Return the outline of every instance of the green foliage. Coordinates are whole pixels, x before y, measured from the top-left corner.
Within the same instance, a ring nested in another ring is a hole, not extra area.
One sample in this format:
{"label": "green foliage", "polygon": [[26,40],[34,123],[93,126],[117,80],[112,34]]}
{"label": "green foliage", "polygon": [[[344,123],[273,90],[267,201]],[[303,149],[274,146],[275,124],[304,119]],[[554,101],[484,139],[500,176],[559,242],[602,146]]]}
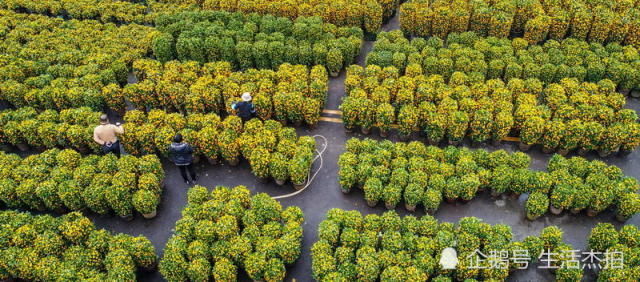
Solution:
{"label": "green foliage", "polygon": [[612,224],[606,223],[599,223],[592,229],[588,239],[588,245],[590,249],[598,251],[606,250],[615,245],[619,242],[619,238],[618,233]]}
{"label": "green foliage", "polygon": [[[45,209],[58,211],[62,209],[79,210],[86,208],[100,214],[107,214],[111,209],[122,215],[130,215],[133,200],[136,209],[143,213],[152,212],[159,205],[160,182],[164,175],[159,159],[155,156],[147,156],[140,158],[128,155],[118,159],[111,154],[99,157],[95,156],[82,157],[79,153],[72,150],[64,150],[52,149],[23,159],[16,155],[1,153],[0,159],[3,169],[8,169],[16,166],[15,172],[0,183],[0,188],[5,192],[3,200],[7,205],[14,206],[23,205],[32,209],[41,210]],[[135,178],[139,178],[138,184]]]}
{"label": "green foliage", "polygon": [[543,215],[547,212],[549,205],[549,198],[543,193],[539,192],[535,192],[530,194],[525,205],[526,213],[528,218],[532,220],[537,218]]}
{"label": "green foliage", "polygon": [[150,268],[156,263],[155,249],[149,240],[144,237],[133,237],[129,235],[121,234],[115,235],[105,230],[95,230],[92,222],[81,214],[77,212],[70,213],[58,218],[47,215],[35,215],[11,211],[2,211],[0,215],[1,220],[0,234],[12,233],[14,237],[10,240],[0,240],[0,251],[5,255],[16,259],[5,266],[12,265],[13,269],[2,274],[7,278],[40,280],[63,279],[110,280],[135,280],[136,268]]}
{"label": "green foliage", "polygon": [[[332,73],[341,70],[344,64],[350,64],[357,54],[363,36],[360,28],[350,28],[349,34],[340,29],[326,28],[330,25],[318,17],[309,18],[301,17],[294,21],[284,17],[276,18],[270,15],[245,15],[241,13],[202,11],[191,11],[160,15],[156,20],[157,27],[162,33],[154,38],[152,47],[155,57],[162,62],[178,59],[182,61],[190,60],[202,63],[218,61],[233,62],[239,69],[262,68],[271,68],[276,69],[283,63],[304,63],[310,66],[317,64],[323,65]],[[323,57],[320,51],[309,54],[311,44],[316,49],[321,46],[331,46]],[[310,55],[318,55],[317,60],[308,60]],[[212,31],[211,33],[200,33],[203,28]],[[302,42],[306,43],[308,47],[298,46]],[[358,48],[353,48],[356,42]]]}
{"label": "green foliage", "polygon": [[[439,222],[429,215],[418,218],[411,216],[400,217],[395,211],[387,211],[381,216],[372,213],[364,217],[357,211],[347,211],[333,209],[328,212],[325,220],[321,222],[317,242],[311,247],[312,269],[313,278],[319,281],[353,279],[368,281],[389,281],[426,280],[430,277],[440,274],[440,279],[453,281],[459,273],[455,272],[440,272],[438,261],[444,248],[449,247],[456,249],[460,261],[475,249],[484,253],[494,248],[517,249],[532,249],[531,256],[537,258],[543,247],[543,240],[535,236],[528,237],[524,242],[514,242],[510,227],[503,225],[489,225],[476,218],[462,218],[456,224]],[[552,230],[547,227],[541,236],[559,245],[563,239],[550,234]],[[346,226],[345,217],[348,213],[356,221],[364,219],[364,224],[355,226]],[[485,273],[493,277],[507,278],[509,269],[505,269],[504,273]]]}
{"label": "green foliage", "polygon": [[167,244],[164,255],[160,262],[160,273],[169,281],[207,279],[211,274],[216,279],[222,281],[234,281],[240,268],[244,269],[252,279],[263,279],[277,282],[285,277],[285,264],[294,263],[301,253],[302,225],[305,216],[298,207],[290,207],[284,210],[277,201],[265,194],[258,194],[252,197],[246,187],[240,186],[230,189],[219,185],[210,193],[203,186],[195,186],[188,191],[188,203],[183,212],[183,218],[176,223],[175,232]]}

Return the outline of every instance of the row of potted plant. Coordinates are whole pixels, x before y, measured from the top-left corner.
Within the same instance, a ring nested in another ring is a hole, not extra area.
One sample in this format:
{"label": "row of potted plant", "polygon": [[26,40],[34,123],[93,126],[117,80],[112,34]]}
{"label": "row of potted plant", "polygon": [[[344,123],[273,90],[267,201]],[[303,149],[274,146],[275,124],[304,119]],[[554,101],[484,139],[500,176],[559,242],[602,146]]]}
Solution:
{"label": "row of potted plant", "polygon": [[242,120],[236,116],[229,116],[222,120],[215,114],[193,114],[185,117],[177,113],[169,113],[159,110],[152,110],[148,113],[135,110],[126,112],[124,128],[125,133],[122,137],[122,144],[127,152],[136,155],[157,153],[164,156],[168,156],[168,148],[175,133],[181,133],[187,142],[194,147],[194,154],[198,160],[200,155],[207,158],[210,163],[215,164],[219,160],[224,160],[231,165],[237,165],[242,158],[248,160],[253,172],[260,180],[265,181],[272,178],[281,186],[289,179],[297,190],[302,188],[306,181],[313,159],[315,151],[315,140],[308,136],[298,136],[294,128],[281,126],[282,124],[273,120],[262,121],[255,118],[243,124]]}
{"label": "row of potted plant", "polygon": [[597,160],[590,161],[580,157],[566,158],[556,153],[550,160],[547,166],[546,179],[538,179],[538,181],[547,181],[550,185],[545,185],[532,191],[525,205],[527,217],[532,220],[544,214],[549,210],[556,216],[566,210],[576,214],[586,209],[588,216],[594,216],[603,211],[610,208],[615,208],[617,218],[621,221],[625,221],[640,212],[640,186],[635,178],[625,176],[620,168],[612,165],[608,165],[601,161]]}
{"label": "row of potted plant", "polygon": [[[631,224],[622,226],[618,231],[611,223],[598,223],[591,231],[588,240],[588,247],[595,252],[604,253],[602,269],[598,273],[598,281],[636,281],[640,279],[640,274],[637,270],[640,266],[640,231],[637,226]],[[621,260],[624,265],[620,265]]]}
{"label": "row of potted plant", "polygon": [[230,62],[217,62],[201,65],[194,61],[181,62],[171,61],[164,64],[154,60],[145,59],[134,62],[134,69],[139,82],[127,85],[123,88],[114,87],[109,95],[120,97],[119,100],[129,100],[139,109],[161,108],[170,111],[178,111],[189,114],[204,113],[235,114],[231,104],[242,101],[240,96],[246,92],[251,93],[257,116],[264,120],[272,119],[297,124],[304,122],[312,127],[316,125],[325,102],[328,89],[328,78],[326,69],[322,66],[307,67],[302,65],[281,64],[277,70],[264,70],[251,69],[240,72],[233,72]]}
{"label": "row of potted plant", "polygon": [[[562,231],[554,225],[543,229],[539,236],[529,236],[520,241],[515,241],[510,226],[502,224],[490,225],[475,217],[464,217],[456,223],[440,222],[428,214],[419,218],[410,215],[401,217],[394,211],[387,211],[381,215],[371,214],[364,216],[357,211],[344,211],[340,209],[330,209],[327,214],[327,218],[319,224],[318,239],[311,248],[313,278],[319,281],[351,281],[355,280],[366,281],[388,280],[407,281],[462,281],[468,279],[476,279],[504,281],[514,270],[526,268],[531,264],[524,265],[513,260],[503,265],[479,254],[488,256],[491,250],[506,251],[509,258],[517,256],[522,261],[535,262],[544,251],[552,251],[567,246],[562,241]],[[582,269],[574,273],[574,280],[560,280],[563,281],[579,281],[582,276]],[[560,256],[555,255],[559,266]]]}
{"label": "row of potted plant", "polygon": [[614,42],[637,45],[640,43],[640,22],[635,20],[637,12],[634,4],[616,1],[610,5],[595,4],[588,1],[575,1],[568,5],[559,2],[549,3],[542,1],[505,1],[469,3],[456,1],[450,2],[412,0],[400,5],[400,27],[408,35],[425,37],[434,36],[444,37],[451,32],[473,31],[486,36],[508,37],[513,35],[518,36],[524,36],[531,44],[550,39],[558,40],[566,37],[570,37],[593,42]]}
{"label": "row of potted plant", "polygon": [[115,234],[103,229],[96,229],[93,223],[79,212],[74,212],[58,217],[6,210],[0,212],[0,279],[7,280],[48,281],[135,281],[137,269],[150,270],[155,268],[157,259],[154,246],[146,237],[123,234]]}
{"label": "row of potted plant", "polygon": [[159,265],[160,274],[168,281],[207,281],[212,277],[217,281],[234,281],[238,279],[238,273],[242,268],[252,280],[260,281],[282,281],[286,274],[285,266],[294,263],[300,255],[302,242],[304,215],[300,208],[293,206],[283,209],[279,202],[263,192],[252,196],[249,190],[243,186],[232,188],[217,186],[210,192],[203,186],[193,186],[188,193],[188,203],[182,213],[183,217],[175,223],[174,233],[165,246],[164,253]]}
{"label": "row of potted plant", "polygon": [[490,153],[483,149],[472,150],[450,146],[443,149],[433,146],[425,146],[422,142],[415,141],[408,143],[385,141],[376,141],[369,139],[360,140],[355,137],[347,141],[346,150],[339,158],[339,182],[344,193],[348,193],[355,187],[362,188],[368,205],[373,206],[382,201],[388,209],[394,209],[399,202],[404,200],[406,210],[413,211],[420,205],[424,206],[426,212],[432,213],[436,211],[443,200],[453,203],[459,199],[466,202],[474,198],[479,191],[494,187],[496,196],[519,188],[521,194],[534,187],[528,183],[530,157],[521,152],[509,153],[501,149]]}
{"label": "row of potted plant", "polygon": [[388,20],[395,12],[401,2],[397,0],[388,0],[334,1],[319,1],[300,3],[290,3],[283,0],[270,1],[269,5],[264,5],[250,1],[244,0],[229,2],[229,1],[163,0],[165,2],[179,4],[187,3],[199,5],[203,10],[222,10],[234,12],[255,13],[264,15],[269,14],[276,16],[294,19],[299,17],[316,16],[320,17],[325,21],[340,26],[351,26],[360,27],[368,33],[376,33],[379,29],[384,21]]}
{"label": "row of potted plant", "polygon": [[0,180],[0,200],[9,208],[26,208],[39,211],[49,210],[59,212],[89,210],[102,215],[113,212],[122,218],[131,219],[135,211],[147,218],[154,217],[159,204],[163,186],[164,174],[160,160],[154,155],[149,155],[138,158],[131,155],[125,155],[118,159],[115,155],[111,154],[103,156],[91,155],[83,157],[76,151],[68,149],[64,150],[52,149],[42,153],[28,156],[24,159],[14,154],[0,153],[0,163],[2,167],[2,180]]}
{"label": "row of potted plant", "polygon": [[98,20],[104,23],[144,23],[147,10],[147,6],[143,4],[132,1],[104,1],[96,0],[76,1],[54,0],[7,0],[0,3],[0,8],[13,10],[19,12],[35,13],[50,16],[60,16],[80,20]]}
{"label": "row of potted plant", "polygon": [[[197,161],[202,156],[214,164],[223,159],[232,165],[237,165],[243,158],[249,161],[255,175],[265,182],[272,178],[280,185],[290,180],[296,189],[301,189],[305,184],[314,158],[315,148],[315,140],[308,136],[298,136],[294,128],[281,126],[282,124],[273,120],[262,121],[256,118],[244,124],[240,118],[234,115],[221,120],[217,114],[193,114],[185,116],[178,113],[170,113],[160,110],[152,110],[147,113],[134,109],[125,114],[124,134],[119,138],[126,152],[136,156],[148,154],[156,154],[167,157],[170,144],[177,133],[181,133],[187,142],[193,146]],[[25,151],[32,147],[42,151],[53,148],[74,148],[81,152],[100,152],[100,147],[93,139],[93,130],[100,114],[85,108],[64,110],[59,113],[50,109],[39,114],[34,109],[25,107],[15,110],[7,110],[0,112],[0,141],[5,144],[11,144]]]}
{"label": "row of potted plant", "polygon": [[42,151],[49,148],[64,147],[72,147],[86,153],[90,148],[95,152],[99,151],[99,146],[92,141],[93,129],[97,123],[101,114],[87,107],[67,109],[61,111],[49,110],[38,112],[34,108],[28,107],[24,107],[13,110],[6,110],[0,111],[0,142],[14,145],[22,151],[25,151],[32,147]]}
{"label": "row of potted plant", "polygon": [[245,14],[239,12],[213,11],[193,11],[159,16],[156,20],[156,28],[164,34],[155,38],[153,44],[154,56],[162,62],[178,59],[182,61],[191,60],[201,62],[230,61],[235,69],[277,69],[282,63],[299,64],[310,66],[324,65],[334,77],[342,68],[351,64],[359,53],[363,35],[362,30],[357,27],[337,27],[332,24],[326,23],[319,17],[300,17],[293,21],[285,17],[275,17],[271,15]]}
{"label": "row of potted plant", "polygon": [[[3,66],[0,70],[3,79],[0,83],[0,99],[5,100],[16,107],[29,106],[40,109],[62,109],[88,106],[101,111],[105,105],[116,110],[124,109],[124,102],[103,94],[102,88],[110,84],[125,84],[132,62],[143,57],[150,52],[153,39],[159,32],[151,27],[136,25],[123,25],[103,24],[93,21],[65,21],[61,19],[38,15],[16,13],[5,10],[0,10],[5,25],[10,27],[3,36]],[[27,37],[24,30],[29,30]]]}
{"label": "row of potted plant", "polygon": [[425,75],[440,74],[448,81],[454,72],[462,72],[468,75],[480,76],[486,79],[501,79],[506,82],[514,78],[526,79],[537,78],[546,84],[557,83],[564,78],[570,77],[577,78],[581,81],[597,82],[605,78],[613,81],[621,92],[626,94],[640,86],[640,55],[633,45],[623,46],[617,43],[602,44],[598,43],[590,43],[572,38],[557,41],[550,40],[541,45],[530,45],[524,38],[512,38],[482,37],[473,32],[451,33],[445,38],[432,37],[427,39],[414,37],[411,41],[404,37],[401,31],[380,32],[372,52],[367,55],[367,64],[374,64],[383,67],[394,66],[404,74],[410,64],[409,73],[413,72],[416,64],[422,67]]}
{"label": "row of potted plant", "polygon": [[574,78],[566,78],[557,83],[546,85],[534,78],[525,80],[513,79],[506,83],[498,79],[484,81],[458,72],[454,73],[447,84],[441,75],[424,76],[418,65],[411,74],[400,76],[396,67],[382,68],[371,64],[365,68],[355,65],[348,68],[345,86],[348,94],[340,107],[343,111],[343,121],[348,132],[358,125],[366,135],[373,126],[379,128],[383,137],[394,124],[402,138],[407,138],[414,132],[424,132],[431,145],[446,140],[451,144],[459,144],[466,136],[476,143],[490,141],[498,142],[509,135],[520,137],[522,151],[534,145],[542,145],[545,152],[551,153],[556,150],[563,155],[575,149],[581,154],[597,150],[603,157],[619,151],[630,152],[640,144],[640,127],[636,111],[623,108],[626,102],[622,94],[615,92],[615,83],[605,79],[597,83],[581,82]]}
{"label": "row of potted plant", "polygon": [[620,168],[607,165],[599,160],[589,161],[581,157],[565,158],[557,154],[552,157],[548,164],[547,171],[534,171],[529,168],[531,158],[521,152],[510,154],[503,150],[498,150],[490,153],[483,149],[472,150],[450,146],[443,149],[433,146],[427,146],[417,141],[408,143],[351,138],[346,145],[346,152],[339,156],[339,183],[343,192],[348,193],[355,187],[363,189],[365,199],[371,207],[382,201],[388,209],[394,209],[403,199],[406,210],[415,211],[416,207],[422,205],[427,213],[434,213],[445,199],[449,204],[460,200],[464,203],[475,198],[478,192],[489,189],[494,198],[507,193],[517,197],[523,194],[529,194],[525,207],[527,219],[534,220],[543,215],[549,210],[556,215],[567,209],[576,214],[585,209],[590,217],[609,208],[615,208],[619,220],[623,221],[640,212],[640,203],[639,184],[635,178],[625,176]]}

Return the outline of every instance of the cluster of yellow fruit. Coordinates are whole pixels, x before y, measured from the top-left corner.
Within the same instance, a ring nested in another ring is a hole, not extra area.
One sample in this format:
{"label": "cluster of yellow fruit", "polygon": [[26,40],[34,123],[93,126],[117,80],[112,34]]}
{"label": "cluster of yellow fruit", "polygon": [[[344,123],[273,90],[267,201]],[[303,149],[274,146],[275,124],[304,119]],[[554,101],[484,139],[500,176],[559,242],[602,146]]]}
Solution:
{"label": "cluster of yellow fruit", "polygon": [[433,37],[428,39],[416,38],[409,40],[400,31],[380,32],[372,52],[367,55],[367,64],[374,64],[382,67],[393,66],[409,75],[421,66],[425,74],[438,74],[449,80],[453,72],[462,72],[469,76],[475,77],[478,81],[498,78],[507,82],[514,78],[526,79],[537,78],[546,84],[559,82],[564,78],[576,78],[581,81],[597,82],[605,78],[612,80],[623,93],[639,88],[640,78],[640,54],[637,48],[630,45],[590,43],[572,38],[557,40],[548,40],[543,44],[538,45],[530,44],[525,38],[509,38],[482,37],[473,32],[451,33],[445,38]]}
{"label": "cluster of yellow fruit", "polygon": [[[154,247],[150,240],[143,236],[136,237],[125,234],[115,234],[103,229],[97,229],[91,220],[84,216],[79,212],[72,212],[60,217],[55,217],[48,215],[35,215],[26,212],[2,211],[0,215],[0,232],[2,236],[0,243],[0,252],[3,258],[0,262],[0,279],[7,280],[19,279],[24,280],[52,281],[61,280],[69,281],[74,280],[109,281],[136,281],[136,269],[152,270],[155,266],[157,259]],[[16,259],[5,259],[9,257]]]}
{"label": "cluster of yellow fruit", "polygon": [[266,3],[249,0],[208,0],[200,1],[190,0],[186,1],[178,0],[165,0],[161,2],[167,2],[175,4],[195,4],[206,10],[223,10],[233,12],[268,14],[294,19],[303,16],[318,16],[322,17],[324,21],[340,26],[354,26],[361,27],[367,32],[372,33],[376,33],[384,21],[390,18],[399,4],[400,0],[365,0],[349,1],[345,0],[331,1],[324,0],[316,1],[294,0],[273,0]]}
{"label": "cluster of yellow fruit", "polygon": [[311,68],[301,65],[282,64],[277,70],[263,69],[251,69],[240,72],[233,72],[230,62],[215,62],[202,65],[194,61],[179,62],[171,61],[164,64],[154,60],[145,59],[134,62],[134,69],[140,83],[126,85],[122,90],[113,84],[114,90],[110,95],[118,97],[124,103],[125,98],[140,109],[153,108],[184,112],[191,114],[212,112],[222,114],[234,114],[233,103],[240,102],[242,93],[250,92],[258,115],[262,120],[275,119],[285,122],[301,123],[303,121],[310,125],[315,125],[320,115],[320,110],[324,105],[328,88],[328,77],[326,69],[322,66],[318,65]]}
{"label": "cluster of yellow fruit", "polygon": [[[605,79],[597,83],[581,82],[574,78],[566,78],[545,86],[539,79],[531,78],[526,80],[515,78],[506,83],[499,79],[483,81],[461,72],[453,72],[447,82],[441,74],[423,75],[420,66],[416,64],[406,67],[412,71],[402,77],[394,66],[382,68],[376,65],[369,65],[365,68],[356,65],[349,67],[345,83],[348,95],[341,106],[347,130],[359,125],[366,134],[371,127],[378,126],[384,131],[396,121],[400,135],[407,136],[416,131],[424,131],[430,142],[435,144],[446,138],[451,143],[457,143],[467,136],[477,143],[490,140],[499,141],[511,132],[520,135],[523,150],[534,144],[543,144],[548,151],[559,150],[564,153],[579,148],[581,153],[598,150],[604,155],[622,150],[629,151],[636,147],[640,137],[636,111],[623,108],[626,100],[622,94],[615,92],[615,83]],[[396,116],[390,115],[389,106],[395,109]]]}
{"label": "cluster of yellow fruit", "polygon": [[567,37],[571,37],[597,43],[612,42],[636,45],[640,44],[640,22],[637,18],[638,11],[633,1],[619,0],[606,4],[587,1],[571,1],[570,3],[538,0],[528,1],[503,0],[497,1],[474,1],[470,2],[465,0],[447,1],[439,0],[435,1],[413,0],[400,5],[400,21],[402,30],[408,35],[419,36],[434,36],[445,37],[451,32],[474,31],[484,36],[488,35],[502,37],[523,35],[530,43],[540,42],[548,38],[557,40]]}
{"label": "cluster of yellow fruit", "polygon": [[77,151],[69,149],[51,149],[39,154],[35,154],[23,159],[16,155],[0,153],[3,174],[0,189],[4,193],[0,200],[11,208],[26,207],[33,210],[64,212],[68,210],[75,211],[86,209],[102,215],[112,212],[122,217],[131,217],[135,211],[147,216],[154,215],[160,199],[164,174],[159,158],[153,154],[139,158],[131,155],[126,155],[119,159],[112,154],[104,156],[93,155],[82,157]]}
{"label": "cluster of yellow fruit", "polygon": [[100,111],[106,105],[115,109],[124,109],[124,103],[102,95],[101,89],[110,83],[119,84],[126,83],[130,65],[134,60],[139,59],[150,52],[152,39],[157,33],[153,28],[134,24],[118,26],[91,21],[65,20],[45,16],[20,14],[5,10],[0,10],[0,20],[3,26],[10,27],[2,37],[2,65],[0,69],[3,78],[0,83],[1,97],[16,107],[30,106],[40,109],[61,109],[88,106]]}
{"label": "cluster of yellow fruit", "polygon": [[252,196],[248,188],[240,185],[232,188],[217,186],[211,193],[203,186],[195,186],[188,191],[188,203],[182,213],[183,217],[176,222],[175,232],[166,244],[163,256],[159,264],[160,273],[168,281],[205,281],[213,277],[218,281],[237,281],[239,271],[243,269],[252,280],[283,281],[286,274],[285,266],[294,263],[301,254],[304,214],[298,206],[290,206],[283,210],[279,202],[263,192]]}

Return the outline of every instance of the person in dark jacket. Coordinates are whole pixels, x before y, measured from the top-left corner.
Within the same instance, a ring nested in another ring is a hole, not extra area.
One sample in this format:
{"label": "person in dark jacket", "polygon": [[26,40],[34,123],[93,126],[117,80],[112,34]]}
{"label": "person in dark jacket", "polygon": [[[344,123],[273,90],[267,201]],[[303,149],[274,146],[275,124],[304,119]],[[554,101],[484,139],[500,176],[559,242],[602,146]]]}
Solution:
{"label": "person in dark jacket", "polygon": [[[192,152],[193,154],[193,149],[188,143],[182,142],[183,138],[181,134],[178,134],[174,136],[173,142],[170,146],[169,150],[169,154],[170,158],[175,164],[179,169],[182,177],[187,185],[193,183],[197,180],[197,176],[192,163],[193,159]],[[190,182],[187,176],[187,170],[188,170],[192,180]]]}
{"label": "person in dark jacket", "polygon": [[245,122],[251,119],[256,116],[255,115],[256,111],[253,103],[251,102],[252,100],[251,94],[247,92],[246,92],[242,94],[242,101],[237,103],[233,103],[232,105],[232,109],[237,111],[237,115]]}

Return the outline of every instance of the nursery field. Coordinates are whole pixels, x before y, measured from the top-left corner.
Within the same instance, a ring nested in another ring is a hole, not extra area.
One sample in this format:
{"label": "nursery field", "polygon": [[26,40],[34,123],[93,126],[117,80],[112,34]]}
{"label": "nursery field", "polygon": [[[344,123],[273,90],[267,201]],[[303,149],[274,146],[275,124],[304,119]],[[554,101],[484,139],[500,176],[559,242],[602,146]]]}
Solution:
{"label": "nursery field", "polygon": [[[548,118],[562,111],[530,97],[550,93],[546,87],[576,73],[566,73],[544,80],[541,75],[486,75],[504,81],[502,89],[537,88],[531,93],[515,93],[499,103],[489,98],[455,98],[455,115],[472,115],[477,110],[498,114],[498,107],[511,117],[505,132],[519,132],[498,144],[486,127],[481,141],[467,134],[483,124],[466,119],[470,129],[455,138],[442,133],[435,147],[422,123],[404,127],[405,107],[417,108],[420,101],[400,102],[400,88],[412,83],[411,69],[425,68],[423,79],[440,73],[428,72],[429,52],[449,53],[459,45],[408,51],[409,41],[403,41],[402,63],[397,63],[392,40],[370,41],[372,31],[402,31],[415,36],[442,36],[469,31],[498,36],[509,36],[502,24],[518,26],[517,33],[535,46],[547,29],[559,41],[576,28],[567,19],[528,17],[514,19],[511,8],[488,17],[495,7],[450,4],[469,28],[438,29],[437,23],[450,15],[447,6],[426,1],[316,1],[278,10],[274,6],[299,4],[303,1],[274,1],[270,6],[239,0],[236,7],[224,1],[95,1],[96,10],[68,1],[49,0],[34,8],[31,1],[6,1],[0,7],[7,14],[38,10],[29,16],[42,20],[32,32],[44,35],[72,27],[62,20],[49,23],[36,14],[73,20],[91,19],[110,27],[95,36],[122,40],[97,50],[70,47],[67,55],[111,54],[97,66],[88,59],[51,58],[46,72],[34,63],[36,55],[16,47],[0,47],[13,53],[1,58],[0,141],[5,145],[0,153],[0,281],[8,274],[23,280],[86,277],[91,281],[419,281],[461,281],[466,274],[480,281],[576,281],[603,281],[640,276],[640,226],[639,199],[640,151],[635,148],[640,133],[625,133],[629,141],[628,154],[617,154],[621,139],[605,158],[598,154],[600,147],[570,147],[565,157],[543,152],[548,129],[584,118],[584,136],[597,129],[593,143],[603,144],[609,131],[639,129],[634,111],[640,112],[640,99],[615,94],[616,89],[638,91],[638,78],[619,74],[631,70],[637,77],[639,59],[618,69],[619,81],[595,85],[606,75],[604,70],[583,87],[613,99],[563,102],[586,105],[561,118]],[[482,271],[466,269],[455,272],[437,269],[438,250],[451,245],[464,255],[474,250],[529,249],[554,251],[627,250],[634,270],[626,272],[584,270],[549,271],[534,257],[526,270]],[[107,112],[111,122],[124,122],[123,147],[130,155],[123,158],[95,157],[99,150],[89,136],[99,111]],[[182,133],[201,157],[194,166],[198,177],[197,186],[185,184],[177,167],[167,157],[166,147],[175,133]],[[393,120],[385,124],[373,120],[380,108],[344,108],[344,101],[368,100],[385,86],[398,92],[386,101]],[[258,116],[266,122],[240,122],[229,105],[244,91],[253,91]],[[443,76],[468,78],[467,93],[474,80],[488,89],[497,86],[456,64],[456,73]],[[581,38],[594,44],[605,42],[609,31],[592,22],[598,33]],[[367,65],[380,65],[379,76],[391,76],[367,86]],[[617,23],[628,7],[607,8],[604,19]],[[577,113],[593,103],[606,108],[589,118]],[[293,190],[310,166],[311,181],[303,191]],[[457,93],[464,86],[440,83],[438,91]],[[612,33],[622,43],[636,44],[638,39]],[[565,13],[546,6],[535,7],[539,13]],[[429,97],[433,113],[444,99]],[[58,93],[92,93],[91,98],[60,95]],[[120,58],[112,50],[135,46]],[[465,52],[478,55],[474,48],[488,42],[472,43]],[[231,13],[244,9],[257,13],[246,17]],[[322,15],[295,23],[295,16]],[[580,87],[564,80],[567,93]],[[541,128],[529,121],[535,118],[548,123]],[[313,160],[312,143],[323,154]],[[578,205],[581,191],[592,197]],[[26,34],[10,39],[24,45]],[[11,214],[10,208],[39,216]],[[470,11],[478,12],[485,17],[468,19]],[[532,139],[522,153],[521,138]],[[387,137],[380,137],[380,128],[391,128]],[[423,83],[412,95],[434,85]],[[417,185],[420,195],[418,200],[410,198]],[[4,62],[19,57],[21,66]],[[636,36],[640,25],[633,20],[632,30]],[[61,75],[71,67],[85,70]],[[552,150],[563,148],[559,136]],[[428,10],[433,19],[417,17]],[[12,25],[23,25],[27,18],[19,18]],[[257,23],[268,32],[257,34]],[[119,39],[116,28],[128,32]],[[517,50],[518,60],[530,60]],[[252,40],[233,43],[244,35]],[[146,42],[135,42],[139,32]],[[31,150],[17,149],[26,142]],[[8,72],[23,67],[19,75]],[[456,147],[444,145],[454,139]]]}
{"label": "nursery field", "polygon": [[[329,142],[323,157],[324,161],[321,169],[316,162],[311,171],[320,170],[315,180],[302,194],[279,200],[283,206],[298,206],[304,211],[305,217],[301,256],[295,263],[287,267],[286,281],[312,281],[310,248],[318,239],[318,226],[326,217],[327,211],[334,208],[359,211],[363,214],[381,214],[387,210],[382,203],[373,208],[368,207],[361,189],[355,189],[349,194],[343,194],[339,188],[337,159],[344,151],[346,141],[352,137],[382,139],[375,133],[369,136],[358,133],[345,133],[342,124],[321,121],[318,127],[312,130],[301,128],[297,130],[299,135],[324,135]],[[524,206],[527,196],[523,195],[516,199],[506,196],[496,199],[492,198],[487,191],[465,204],[458,203],[454,204],[443,203],[433,217],[441,221],[455,222],[464,217],[477,217],[490,224],[505,224],[511,226],[515,239],[521,240],[527,236],[537,234],[546,226],[556,225],[564,231],[564,241],[580,250],[587,249],[587,237],[591,229],[599,222],[609,222],[618,227],[623,225],[616,221],[614,212],[610,211],[604,212],[594,217],[566,213],[560,216],[548,214],[534,221],[526,220]],[[181,216],[180,212],[186,204],[188,187],[183,183],[176,168],[165,160],[166,179],[165,188],[157,217],[151,220],[138,217],[131,222],[124,222],[120,219],[109,217],[89,216],[95,221],[97,226],[118,232],[146,235],[153,242],[157,249],[162,249],[171,234],[174,224]],[[263,192],[273,196],[288,194],[293,191],[272,183],[260,183],[252,174],[249,165],[245,162],[236,167],[202,164],[197,165],[197,171],[200,176],[198,184],[207,187],[244,185],[256,193]],[[620,167],[627,176],[640,177],[640,153],[634,152],[625,157],[608,157],[604,162]],[[547,270],[530,267],[528,271],[517,271],[510,275],[508,281],[551,281],[555,277]],[[344,80],[346,75],[343,71],[340,76],[330,79],[327,109],[337,109],[344,94]],[[537,170],[544,170],[551,156],[537,149],[527,153],[532,158],[532,169]],[[502,149],[512,152],[518,152],[517,142],[506,142],[499,146],[485,145],[481,147],[490,151]],[[141,274],[140,279],[144,281],[163,281],[162,276],[158,272]],[[373,42],[365,42],[357,62],[363,65],[367,52],[372,48]],[[425,215],[424,211],[419,207],[416,212],[409,212],[400,205],[395,210],[401,215]],[[626,107],[640,111],[640,101],[630,98]],[[397,17],[382,28],[389,31],[397,27]],[[640,215],[627,220],[626,224],[640,225]],[[414,132],[415,139],[425,141],[425,139]],[[597,159],[597,154],[591,153],[586,158]],[[397,136],[390,136],[389,140],[398,141]],[[592,273],[588,280],[596,280]],[[462,146],[471,147],[468,142]],[[320,141],[317,148],[323,147]]]}

